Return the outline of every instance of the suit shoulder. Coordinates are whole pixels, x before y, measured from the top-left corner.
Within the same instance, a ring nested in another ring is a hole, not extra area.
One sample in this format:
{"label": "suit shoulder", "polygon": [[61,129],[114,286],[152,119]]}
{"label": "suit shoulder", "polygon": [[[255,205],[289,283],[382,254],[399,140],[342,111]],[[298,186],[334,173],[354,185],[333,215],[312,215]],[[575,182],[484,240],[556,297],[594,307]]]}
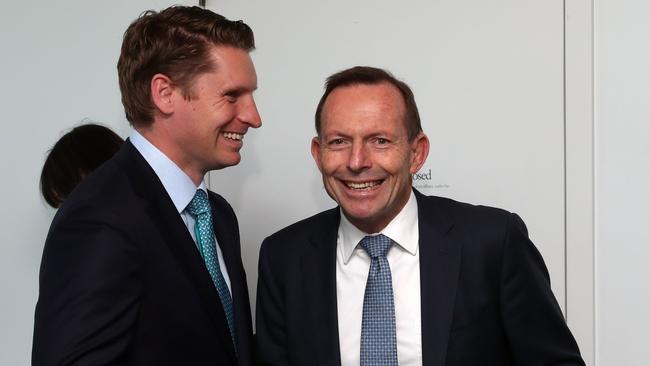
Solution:
{"label": "suit shoulder", "polygon": [[334,208],[319,213],[294,223],[282,229],[267,237],[264,241],[264,245],[283,246],[291,246],[308,241],[313,236],[327,233],[334,229],[338,228],[339,218],[339,212],[338,208]]}
{"label": "suit shoulder", "polygon": [[80,183],[71,193],[57,213],[57,216],[66,217],[69,215],[76,215],[80,210],[86,215],[90,212],[104,213],[105,214],[112,212],[121,207],[128,207],[132,206],[133,201],[127,193],[130,189],[128,183],[128,179],[115,163],[109,160]]}
{"label": "suit shoulder", "polygon": [[477,205],[454,200],[449,198],[434,196],[421,196],[420,205],[418,206],[428,211],[434,210],[439,212],[439,214],[446,215],[454,221],[471,221],[483,223],[506,223],[514,214],[504,209],[481,205]]}
{"label": "suit shoulder", "polygon": [[451,199],[431,196],[421,197],[419,203],[423,213],[419,216],[426,219],[423,225],[436,227],[462,241],[469,252],[476,250],[484,254],[489,252],[498,257],[508,242],[510,237],[515,233],[523,238],[528,236],[527,228],[519,216],[503,209],[492,207],[459,202]]}
{"label": "suit shoulder", "polygon": [[170,203],[172,199],[156,192],[165,191],[153,172],[142,172],[142,168],[137,161],[128,160],[131,156],[123,156],[125,151],[121,149],[118,153],[93,172],[75,188],[57,212],[50,228],[50,232],[59,227],[81,227],[86,224],[96,225],[124,232],[137,232],[137,223],[148,220],[149,215],[147,211],[153,202],[146,196],[154,196],[158,199],[167,199]]}

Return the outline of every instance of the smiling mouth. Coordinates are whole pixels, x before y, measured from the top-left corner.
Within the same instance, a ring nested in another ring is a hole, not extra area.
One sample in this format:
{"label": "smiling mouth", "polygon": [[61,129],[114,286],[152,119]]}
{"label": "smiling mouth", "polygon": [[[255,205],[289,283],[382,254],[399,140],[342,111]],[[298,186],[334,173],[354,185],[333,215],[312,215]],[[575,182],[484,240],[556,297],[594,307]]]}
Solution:
{"label": "smiling mouth", "polygon": [[369,190],[370,190],[378,186],[383,183],[383,180],[377,180],[373,181],[359,182],[343,181],[346,186],[351,189],[360,191]]}
{"label": "smiling mouth", "polygon": [[224,132],[223,135],[226,138],[232,140],[239,141],[243,140],[244,136],[244,134],[237,133],[231,132]]}

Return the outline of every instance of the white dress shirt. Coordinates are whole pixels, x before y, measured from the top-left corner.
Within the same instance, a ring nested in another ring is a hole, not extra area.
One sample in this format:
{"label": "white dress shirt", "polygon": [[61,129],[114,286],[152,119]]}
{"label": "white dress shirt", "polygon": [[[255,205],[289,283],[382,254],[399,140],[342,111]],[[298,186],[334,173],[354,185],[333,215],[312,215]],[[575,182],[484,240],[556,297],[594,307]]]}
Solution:
{"label": "white dress shirt", "polygon": [[[398,362],[400,366],[422,366],[421,315],[419,256],[418,243],[419,238],[418,221],[418,210],[415,195],[411,191],[411,196],[403,209],[380,233],[392,239],[395,243],[386,255],[391,270],[395,307],[396,329]],[[337,300],[339,339],[342,366],[358,366],[360,362],[360,346],[363,300],[371,259],[364,249],[357,245],[362,238],[373,233],[365,233],[354,226],[341,211],[341,219],[338,232],[336,264]]]}
{"label": "white dress shirt", "polygon": [[[203,181],[197,188],[188,175],[183,172],[175,163],[140,134],[134,130],[129,138],[130,141],[140,153],[155,172],[172,201],[196,245],[197,242],[194,229],[195,219],[186,209],[198,189],[204,190],[207,195],[207,190]],[[221,249],[215,237],[215,241],[217,249],[218,260],[222,274],[229,290],[232,291],[229,277]]]}

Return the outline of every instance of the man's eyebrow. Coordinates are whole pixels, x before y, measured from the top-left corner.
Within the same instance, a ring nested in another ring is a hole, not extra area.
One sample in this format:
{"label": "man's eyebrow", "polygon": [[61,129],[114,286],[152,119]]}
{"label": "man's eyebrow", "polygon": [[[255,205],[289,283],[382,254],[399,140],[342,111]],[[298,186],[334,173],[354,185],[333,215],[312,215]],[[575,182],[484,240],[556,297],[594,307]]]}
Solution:
{"label": "man's eyebrow", "polygon": [[254,88],[250,89],[251,88],[242,87],[238,87],[228,88],[224,90],[224,94],[231,94],[240,95],[248,92],[252,92],[258,89],[256,85]]}
{"label": "man's eyebrow", "polygon": [[341,131],[331,131],[331,132],[321,135],[328,138],[349,138],[350,136],[351,135]]}

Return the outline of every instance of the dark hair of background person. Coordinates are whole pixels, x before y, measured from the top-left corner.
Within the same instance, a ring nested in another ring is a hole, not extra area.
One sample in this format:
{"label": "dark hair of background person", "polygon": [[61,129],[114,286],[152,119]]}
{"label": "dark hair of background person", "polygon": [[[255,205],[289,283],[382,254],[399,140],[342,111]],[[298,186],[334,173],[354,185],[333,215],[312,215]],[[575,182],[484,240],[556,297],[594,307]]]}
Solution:
{"label": "dark hair of background person", "polygon": [[253,30],[242,21],[232,21],[209,10],[198,7],[174,6],[158,12],[151,10],[145,12],[128,27],[124,35],[120,56],[117,65],[120,89],[127,120],[135,127],[146,127],[152,123],[154,107],[151,100],[150,81],[155,74],[162,74],[170,78],[175,85],[181,88],[186,99],[192,100],[191,87],[196,77],[204,73],[213,71],[216,66],[211,58],[211,46],[232,46],[249,52],[255,48]]}
{"label": "dark hair of background person", "polygon": [[48,153],[41,173],[40,182],[41,192],[46,202],[54,208],[58,208],[72,191],[83,179],[117,152],[123,144],[124,140],[107,127],[95,124],[85,124],[74,128],[59,139]]}
{"label": "dark hair of background person", "polygon": [[392,74],[385,70],[377,68],[365,66],[356,66],[336,73],[327,78],[325,85],[325,91],[318,104],[315,115],[315,128],[319,137],[321,133],[321,120],[322,110],[326,100],[330,93],[336,88],[355,85],[374,85],[386,82],[396,87],[400,92],[403,97],[405,104],[405,121],[408,132],[409,141],[412,141],[422,130],[420,117],[413,93],[409,86],[405,83],[395,78]]}

